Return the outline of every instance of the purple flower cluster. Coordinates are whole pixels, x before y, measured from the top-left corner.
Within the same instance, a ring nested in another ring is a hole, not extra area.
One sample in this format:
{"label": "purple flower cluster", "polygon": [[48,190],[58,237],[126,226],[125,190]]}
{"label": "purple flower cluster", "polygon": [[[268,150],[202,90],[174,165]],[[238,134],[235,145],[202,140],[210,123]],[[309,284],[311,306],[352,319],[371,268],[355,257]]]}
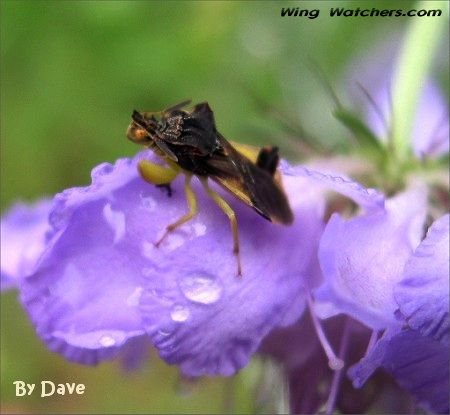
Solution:
{"label": "purple flower cluster", "polygon": [[[320,337],[320,321],[344,314],[373,332],[372,341],[363,359],[346,361],[347,373],[356,388],[361,387],[377,368],[383,368],[426,409],[440,413],[448,413],[450,320],[449,315],[449,214],[440,215],[427,229],[430,186],[417,176],[404,190],[389,198],[346,177],[332,172],[323,173],[301,166],[281,165],[283,183],[295,216],[294,225],[287,227],[271,224],[240,203],[233,203],[239,225],[243,277],[236,277],[236,266],[228,220],[212,201],[207,198],[198,182],[193,186],[199,198],[200,212],[198,216],[169,235],[157,249],[154,244],[163,234],[166,226],[185,213],[186,205],[181,178],[174,180],[172,197],[145,182],[138,174],[137,163],[143,158],[155,161],[155,155],[146,150],[132,159],[120,159],[113,165],[105,163],[93,169],[91,185],[67,190],[34,206],[15,205],[1,220],[2,251],[1,272],[2,289],[16,287],[38,334],[50,349],[75,362],[89,364],[116,357],[121,351],[139,357],[138,351],[151,343],[166,362],[177,365],[186,376],[231,375],[246,365],[253,354],[259,351],[283,357],[288,368],[304,371],[313,350],[301,336],[300,320],[308,308]],[[441,138],[431,134],[416,141],[415,152],[418,157],[436,157],[448,151]],[[346,196],[350,202],[326,220],[330,191]],[[282,351],[267,335],[290,329],[292,341],[284,342]],[[433,88],[426,88],[424,100],[434,103]],[[432,105],[424,105],[418,111],[437,113]],[[342,366],[336,357],[334,367],[338,373]],[[341,335],[351,347],[353,338]],[[318,411],[320,400],[308,411]],[[327,353],[332,367],[332,353]]]}
{"label": "purple flower cluster", "polygon": [[[316,253],[324,226],[323,217],[325,202],[323,192],[317,191],[317,181],[339,188],[375,206],[380,205],[380,194],[370,194],[354,183],[300,169],[288,169],[284,179],[297,220],[292,227],[277,227],[256,215],[245,206],[236,205],[240,228],[244,278],[235,277],[235,259],[231,252],[231,237],[226,217],[197,187],[202,211],[198,217],[172,235],[158,248],[153,245],[168,224],[185,211],[184,195],[179,180],[174,183],[174,195],[170,198],[160,190],[145,183],[138,175],[136,164],[141,157],[153,157],[146,151],[132,160],[126,159],[118,160],[115,165],[104,164],[94,169],[90,187],[69,189],[58,195],[37,213],[32,209],[15,208],[2,222],[2,239],[9,242],[11,234],[19,239],[4,247],[4,280],[19,287],[22,301],[41,336],[51,349],[62,353],[66,358],[82,363],[94,363],[113,355],[130,339],[148,335],[166,361],[178,364],[187,375],[219,374],[228,376],[244,366],[263,338],[273,327],[289,325],[296,321],[304,311],[306,287],[319,285],[320,273]],[[17,245],[36,244],[33,272],[21,272],[21,263],[8,252],[15,252]],[[22,228],[29,222],[30,231],[16,234],[14,225],[19,214]]]}
{"label": "purple flower cluster", "polygon": [[[375,330],[388,329],[383,337],[351,373],[356,385],[360,385],[377,366],[383,366],[399,378],[399,382],[430,406],[440,411],[447,403],[440,394],[435,399],[424,391],[420,376],[432,376],[429,385],[435,392],[448,390],[448,354],[444,353],[449,341],[448,289],[448,215],[436,221],[422,241],[426,208],[426,191],[422,188],[413,188],[386,201],[381,194],[342,177],[318,173],[303,167],[282,166],[284,184],[297,220],[291,227],[278,227],[266,221],[241,204],[235,204],[240,226],[243,278],[236,277],[228,223],[221,211],[196,188],[200,198],[201,211],[197,218],[169,236],[159,248],[153,246],[167,224],[184,213],[185,203],[181,183],[176,180],[172,198],[139,178],[136,166],[138,160],[151,155],[145,151],[133,159],[120,159],[114,165],[103,164],[94,169],[90,187],[67,189],[49,202],[42,202],[33,208],[15,207],[2,219],[2,282],[19,287],[21,299],[39,335],[51,349],[76,362],[90,364],[115,356],[130,341],[146,342],[147,336],[167,363],[177,364],[185,375],[231,375],[247,364],[265,336],[275,328],[293,325],[304,313],[307,295],[314,294],[317,314],[323,318],[343,312]],[[327,188],[345,194],[364,209],[363,214],[346,220],[337,213],[324,223]],[[428,352],[435,361],[443,374],[428,365]],[[420,375],[415,382],[410,373],[417,365]],[[405,342],[416,338],[418,347],[408,342],[408,353],[404,354]]]}

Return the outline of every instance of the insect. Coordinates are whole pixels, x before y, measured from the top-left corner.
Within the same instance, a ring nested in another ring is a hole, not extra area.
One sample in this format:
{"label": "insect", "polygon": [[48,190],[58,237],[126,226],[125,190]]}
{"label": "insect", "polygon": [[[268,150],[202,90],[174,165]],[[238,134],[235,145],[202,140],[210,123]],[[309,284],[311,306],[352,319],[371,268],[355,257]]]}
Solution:
{"label": "insect", "polygon": [[233,252],[237,259],[237,275],[242,275],[239,245],[238,226],[235,213],[227,201],[208,185],[208,178],[214,181],[269,221],[287,225],[293,223],[293,214],[281,184],[281,179],[277,168],[279,160],[278,149],[274,147],[257,148],[228,141],[217,131],[213,112],[207,103],[198,103],[191,111],[183,109],[191,102],[186,101],[160,112],[133,112],[132,119],[127,131],[127,137],[133,142],[147,146],[166,162],[166,167],[142,159],[137,166],[143,179],[154,185],[168,187],[179,173],[184,173],[185,179],[184,187],[189,211],[173,223],[168,225],[165,232],[155,245],[159,246],[169,233],[192,219],[198,212],[197,199],[191,185],[191,178],[197,175],[206,192],[229,218],[233,239]]}

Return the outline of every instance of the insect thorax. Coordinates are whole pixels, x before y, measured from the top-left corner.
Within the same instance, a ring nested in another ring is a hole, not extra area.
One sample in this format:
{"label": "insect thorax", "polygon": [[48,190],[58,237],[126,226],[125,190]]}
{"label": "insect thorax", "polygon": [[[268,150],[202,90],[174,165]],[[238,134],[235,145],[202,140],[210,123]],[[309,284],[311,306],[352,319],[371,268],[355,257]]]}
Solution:
{"label": "insect thorax", "polygon": [[160,132],[166,140],[170,141],[179,138],[183,130],[183,115],[176,115],[174,116],[170,116],[162,120],[162,124],[160,128]]}

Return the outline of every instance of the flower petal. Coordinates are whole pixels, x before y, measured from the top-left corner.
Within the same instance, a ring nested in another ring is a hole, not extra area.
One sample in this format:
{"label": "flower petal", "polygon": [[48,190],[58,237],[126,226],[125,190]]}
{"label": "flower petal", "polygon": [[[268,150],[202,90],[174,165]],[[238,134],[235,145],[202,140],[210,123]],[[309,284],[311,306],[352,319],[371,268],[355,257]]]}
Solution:
{"label": "flower petal", "polygon": [[51,238],[34,274],[25,279],[21,287],[21,298],[39,334],[51,349],[60,353],[70,360],[90,364],[116,355],[120,349],[128,340],[145,334],[141,321],[138,305],[143,286],[138,267],[143,266],[135,252],[131,237],[126,242],[128,197],[142,186],[136,170],[136,160],[120,160],[113,166],[104,164],[93,171],[93,183],[90,187],[70,189],[55,197],[50,217],[51,226]]}
{"label": "flower petal", "polygon": [[436,83],[429,81],[425,83],[418,105],[413,127],[412,138],[413,148],[415,155],[419,158],[427,157],[434,158],[441,156],[449,152],[449,109],[446,101],[441,91]]}
{"label": "flower petal", "polygon": [[401,332],[389,331],[381,338],[368,355],[359,363],[348,370],[355,387],[361,387],[377,367],[382,367],[394,376],[401,387],[409,391],[425,409],[438,413],[449,413],[449,360],[448,347],[443,344],[428,337],[423,337],[418,331],[409,330]]}
{"label": "flower petal", "polygon": [[[364,108],[365,117],[369,127],[381,141],[386,142],[390,134],[389,128],[393,114],[391,101],[392,77],[395,67],[396,58],[400,50],[400,38],[395,36],[387,43],[382,44],[370,52],[370,54],[354,61],[347,72],[348,76],[346,83],[353,100],[358,108]],[[449,127],[448,104],[438,84],[432,79],[427,79],[418,98],[417,107],[411,134],[411,146],[417,158],[425,157],[436,158],[448,153],[450,144],[448,139],[449,133]],[[367,92],[375,106],[361,92],[360,84]]]}
{"label": "flower petal", "polygon": [[400,313],[406,320],[411,328],[418,330],[425,336],[429,336],[448,345],[450,341],[449,292],[449,215],[445,215],[434,223],[430,228],[426,237],[418,247],[405,266],[404,277],[395,288],[395,298],[400,308]]}
{"label": "flower petal", "polygon": [[340,313],[345,313],[375,329],[385,328],[392,324],[397,324],[394,313],[397,307],[393,294],[393,287],[402,277],[403,268],[407,260],[420,241],[426,208],[426,192],[422,187],[418,187],[387,201],[385,212],[371,213],[345,221],[338,214],[334,214],[329,221],[324,232],[319,249],[319,258],[325,280],[324,284],[315,291],[316,310],[323,318]]}
{"label": "flower petal", "polygon": [[284,175],[292,175],[296,177],[303,177],[316,183],[320,188],[330,190],[344,195],[348,197],[368,211],[382,211],[384,208],[385,199],[382,193],[374,189],[366,188],[357,182],[340,174],[321,172],[307,168],[303,166],[290,166],[285,162],[281,162],[281,169]]}
{"label": "flower petal", "polygon": [[[240,203],[233,203],[239,223],[243,277],[236,277],[236,259],[232,253],[232,240],[228,220],[218,207],[204,196],[202,192],[198,192],[201,212],[193,222],[170,235],[159,249],[154,248],[150,238],[143,248],[143,253],[148,258],[147,267],[141,271],[146,275],[145,288],[141,301],[142,314],[146,328],[161,356],[169,363],[178,364],[183,372],[188,376],[211,375],[231,375],[246,364],[259,345],[263,337],[274,327],[291,324],[299,318],[304,308],[304,285],[314,284],[314,270],[317,270],[316,252],[320,235],[323,228],[322,218],[324,206],[324,199],[305,179],[285,176],[283,181],[296,218],[294,224],[289,227],[277,226],[265,220]],[[172,221],[183,212],[183,197],[176,186],[177,192],[172,206],[165,209],[165,220],[156,224],[156,229],[148,232],[149,237],[160,234],[166,224]]]}
{"label": "flower petal", "polygon": [[238,217],[243,274],[242,278],[236,277],[237,263],[232,251],[232,237],[228,219],[205,193],[195,179],[192,187],[198,195],[200,212],[198,216],[171,233],[157,249],[154,244],[163,234],[167,225],[187,212],[181,177],[173,182],[174,195],[170,198],[159,189],[144,182],[137,174],[137,162],[144,157],[154,158],[144,151],[133,160],[118,160],[114,166],[105,163],[93,170],[93,183],[85,188],[69,189],[55,197],[50,215],[50,237],[47,248],[35,273],[26,279],[21,288],[22,300],[41,336],[50,348],[77,362],[92,363],[115,356],[124,346],[147,332],[163,357],[170,363],[178,363],[187,375],[230,374],[245,365],[265,334],[274,327],[293,324],[304,311],[304,287],[317,285],[319,278],[316,252],[323,227],[324,197],[306,179],[286,176],[284,182],[296,219],[291,227],[276,226],[263,219],[242,203],[230,202]]}
{"label": "flower petal", "polygon": [[[415,155],[419,158],[427,157],[434,158],[441,156],[449,152],[449,128],[448,107],[440,90],[434,82],[428,80],[424,85],[418,103],[412,131],[411,143]],[[367,105],[366,117],[369,127],[371,127],[378,137],[382,137],[383,141],[387,140],[389,133],[386,129],[385,123],[391,124],[391,108],[389,87],[386,83],[383,88],[377,89],[372,92],[374,100],[379,107],[379,111],[383,114],[384,120],[376,110],[371,106]]]}
{"label": "flower petal", "polygon": [[38,259],[46,247],[46,234],[50,228],[48,221],[48,217],[51,206],[51,201],[47,199],[43,199],[30,206],[19,202],[15,205],[2,217],[1,224],[1,240],[2,244],[1,255],[1,290],[16,287],[20,284],[21,279],[32,273]]}

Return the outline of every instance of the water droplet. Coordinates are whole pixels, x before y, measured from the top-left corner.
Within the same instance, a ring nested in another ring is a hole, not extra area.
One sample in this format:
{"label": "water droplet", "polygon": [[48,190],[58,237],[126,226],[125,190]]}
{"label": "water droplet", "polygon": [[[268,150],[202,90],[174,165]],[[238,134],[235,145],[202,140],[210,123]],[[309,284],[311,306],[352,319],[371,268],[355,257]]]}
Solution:
{"label": "water droplet", "polygon": [[183,278],[179,283],[179,287],[187,299],[194,302],[204,304],[212,304],[218,301],[222,294],[222,286],[218,280],[214,277],[206,275],[200,275],[197,274],[193,275],[189,275]]}
{"label": "water droplet", "polygon": [[206,231],[206,225],[202,223],[197,223],[199,222],[193,224],[193,226],[194,232],[197,237],[205,235]]}
{"label": "water droplet", "polygon": [[179,305],[175,305],[172,309],[170,314],[173,321],[179,322],[183,322],[187,320],[190,316],[190,312],[188,308]]}
{"label": "water droplet", "polygon": [[99,342],[102,346],[106,347],[110,347],[115,345],[116,342],[114,338],[108,335],[104,335],[100,337]]}

